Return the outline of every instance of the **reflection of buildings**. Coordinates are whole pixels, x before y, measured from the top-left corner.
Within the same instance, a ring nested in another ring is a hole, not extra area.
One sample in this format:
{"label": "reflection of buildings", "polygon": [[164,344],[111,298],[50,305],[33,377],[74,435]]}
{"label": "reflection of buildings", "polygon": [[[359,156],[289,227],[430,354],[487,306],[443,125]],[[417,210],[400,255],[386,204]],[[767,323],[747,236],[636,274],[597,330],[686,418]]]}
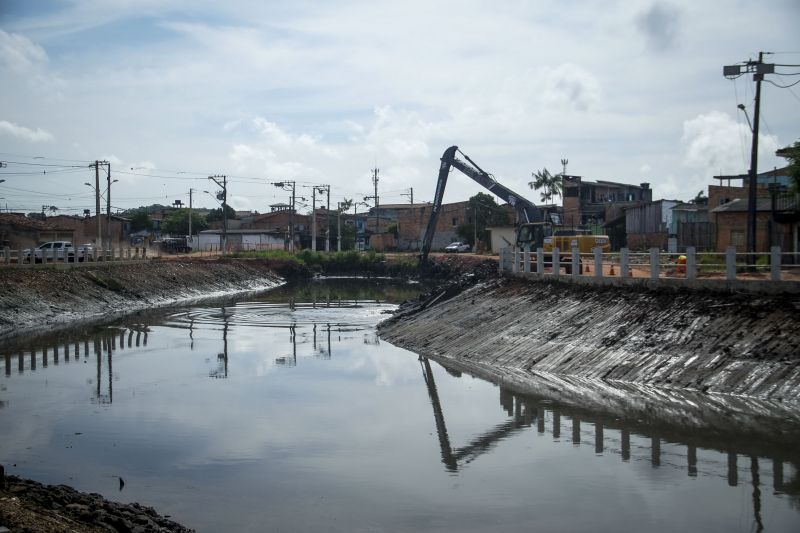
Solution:
{"label": "reflection of buildings", "polygon": [[[739,440],[722,434],[716,429],[704,433],[696,430],[690,431],[672,424],[648,425],[638,420],[626,420],[581,409],[561,406],[549,400],[517,394],[500,385],[500,405],[510,419],[486,430],[461,447],[453,448],[447,431],[444,413],[430,364],[427,358],[419,357],[431,404],[440,445],[441,460],[448,472],[456,472],[506,438],[535,426],[538,434],[544,437],[549,427],[553,440],[560,442],[562,427],[566,426],[570,435],[567,441],[574,446],[591,445],[596,455],[611,453],[618,454],[623,462],[648,461],[653,468],[668,468],[684,470],[689,477],[701,476],[724,479],[730,487],[747,482],[753,487],[751,494],[754,526],[755,531],[762,531],[761,505],[762,477],[772,477],[772,490],[777,494],[785,493],[798,497],[798,478],[787,483],[784,478],[785,463],[793,464],[795,477],[800,466],[800,449],[787,453],[785,449],[767,446],[751,435],[743,434]],[[698,459],[698,449],[716,453],[702,453],[702,459]],[[770,465],[766,472],[762,471],[764,461]]]}

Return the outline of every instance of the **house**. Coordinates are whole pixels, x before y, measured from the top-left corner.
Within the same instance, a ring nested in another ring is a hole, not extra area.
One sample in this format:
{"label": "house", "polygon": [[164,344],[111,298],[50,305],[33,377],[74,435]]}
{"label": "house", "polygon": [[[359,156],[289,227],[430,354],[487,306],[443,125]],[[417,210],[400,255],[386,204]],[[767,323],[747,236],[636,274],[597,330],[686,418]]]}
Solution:
{"label": "house", "polygon": [[47,220],[43,221],[28,217],[22,214],[14,213],[0,213],[0,247],[8,247],[15,250],[32,248],[43,242],[60,240],[74,242],[74,229]]}
{"label": "house", "polygon": [[[97,233],[97,216],[80,217],[67,215],[49,216],[47,220],[53,222],[61,227],[74,229],[74,244],[80,244],[89,243],[98,244]],[[108,225],[109,218],[105,215],[100,215],[101,241],[107,246],[106,239],[109,234],[111,241],[110,246],[116,248],[130,245],[131,223],[130,219],[112,214],[110,218],[110,233]]]}
{"label": "house", "polygon": [[629,207],[650,202],[652,201],[652,190],[647,182],[636,185],[607,181],[584,181],[581,176],[564,176],[562,181],[563,203],[563,224],[568,227],[589,226],[595,226],[594,231],[603,231],[598,227],[611,220],[618,219],[623,216],[623,211]]}
{"label": "house", "polygon": [[686,247],[693,247],[699,251],[715,251],[715,241],[716,229],[714,224],[709,219],[709,209],[707,203],[689,203],[680,203],[672,208],[672,221],[668,231],[670,235],[675,237],[678,250],[684,251]]}
{"label": "house", "polygon": [[632,205],[625,210],[625,229],[627,241],[627,247],[634,250],[644,250],[654,247],[667,250],[670,230],[673,224],[673,217],[672,208],[680,204],[678,200],[659,200],[637,205]]}
{"label": "house", "polygon": [[[263,250],[286,249],[288,242],[288,237],[285,231],[278,231],[255,229],[236,229],[227,231],[227,251],[252,250]],[[198,232],[198,246],[194,248],[203,251],[220,250],[222,246],[222,237],[223,231],[218,229],[211,229]]]}

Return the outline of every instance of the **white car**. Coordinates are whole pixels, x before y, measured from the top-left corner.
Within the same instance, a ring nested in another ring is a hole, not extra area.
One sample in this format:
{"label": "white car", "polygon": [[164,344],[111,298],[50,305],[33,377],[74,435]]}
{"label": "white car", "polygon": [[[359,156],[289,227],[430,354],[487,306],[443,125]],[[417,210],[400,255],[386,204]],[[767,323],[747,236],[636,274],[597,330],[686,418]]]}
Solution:
{"label": "white car", "polygon": [[469,252],[471,248],[469,244],[462,242],[457,241],[450,244],[445,248],[445,253],[452,253]]}
{"label": "white car", "polygon": [[[50,241],[37,246],[33,251],[35,262],[50,261],[75,261],[75,250],[71,242],[65,241]],[[26,260],[30,260],[31,250],[26,250],[24,257]]]}

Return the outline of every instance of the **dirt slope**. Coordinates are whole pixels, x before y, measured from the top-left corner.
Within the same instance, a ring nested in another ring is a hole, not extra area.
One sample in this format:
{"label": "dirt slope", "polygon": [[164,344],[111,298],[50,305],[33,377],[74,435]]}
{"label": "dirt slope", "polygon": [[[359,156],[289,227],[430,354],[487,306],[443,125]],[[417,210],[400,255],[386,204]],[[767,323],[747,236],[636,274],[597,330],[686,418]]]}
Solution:
{"label": "dirt slope", "polygon": [[701,391],[731,393],[800,405],[800,301],[795,297],[758,297],[683,291],[658,292],[617,288],[584,287],[555,282],[532,282],[504,279],[487,281],[455,294],[407,306],[378,327],[381,338],[421,354],[449,360],[467,368],[492,368],[492,372],[516,377],[543,374],[594,380],[656,385]]}

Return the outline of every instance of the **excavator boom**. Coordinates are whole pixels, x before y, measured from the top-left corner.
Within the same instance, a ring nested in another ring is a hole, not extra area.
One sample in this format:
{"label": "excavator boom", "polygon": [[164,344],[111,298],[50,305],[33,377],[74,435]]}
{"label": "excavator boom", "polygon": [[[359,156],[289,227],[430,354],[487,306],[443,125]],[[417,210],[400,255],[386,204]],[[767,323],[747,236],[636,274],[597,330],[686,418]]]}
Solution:
{"label": "excavator boom", "polygon": [[441,159],[439,174],[431,215],[422,243],[420,265],[425,263],[429,254],[442,204],[443,195],[451,167],[454,167],[484,187],[516,209],[518,213],[520,221],[525,223],[542,222],[544,218],[542,211],[533,203],[499,183],[488,173],[483,170],[467,156],[461,152],[467,162],[462,161],[456,157],[456,152],[460,152],[457,146],[451,146],[444,153]]}

